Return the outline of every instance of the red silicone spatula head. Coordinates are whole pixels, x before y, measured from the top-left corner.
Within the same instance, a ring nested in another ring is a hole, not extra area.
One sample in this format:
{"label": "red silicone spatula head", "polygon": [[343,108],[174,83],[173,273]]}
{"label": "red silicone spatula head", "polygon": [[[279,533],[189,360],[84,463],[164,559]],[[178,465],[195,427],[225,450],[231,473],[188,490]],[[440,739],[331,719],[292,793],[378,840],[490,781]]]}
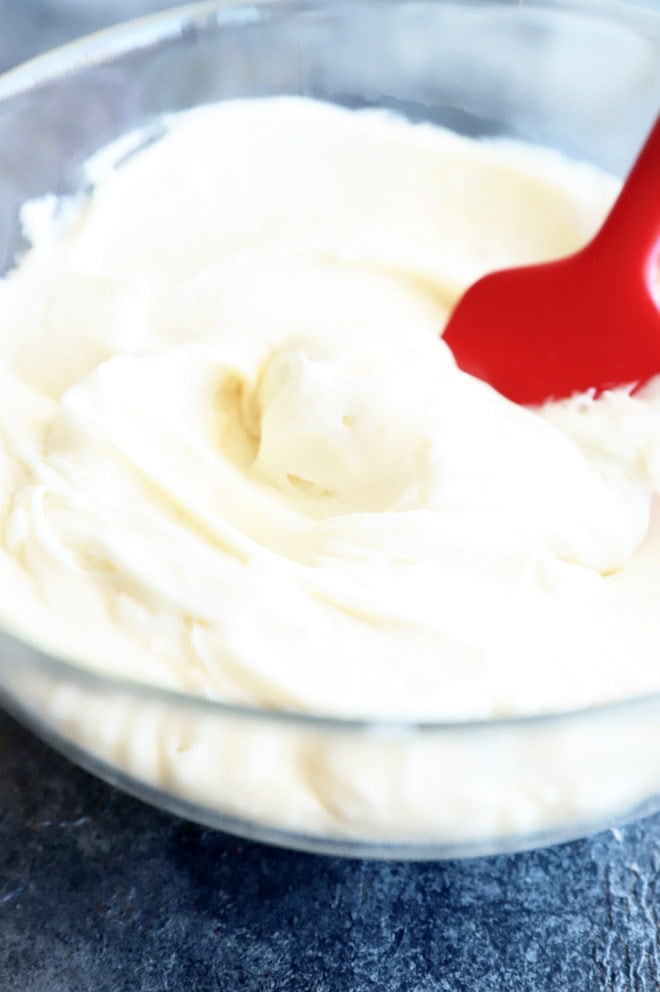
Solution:
{"label": "red silicone spatula head", "polygon": [[489,274],[472,286],[459,302],[443,335],[460,368],[486,381],[511,400],[524,404],[537,404],[593,389],[597,393],[616,386],[641,385],[660,372],[660,311],[654,288],[660,256],[660,121],[659,117],[611,212],[596,238],[581,252],[559,261]]}

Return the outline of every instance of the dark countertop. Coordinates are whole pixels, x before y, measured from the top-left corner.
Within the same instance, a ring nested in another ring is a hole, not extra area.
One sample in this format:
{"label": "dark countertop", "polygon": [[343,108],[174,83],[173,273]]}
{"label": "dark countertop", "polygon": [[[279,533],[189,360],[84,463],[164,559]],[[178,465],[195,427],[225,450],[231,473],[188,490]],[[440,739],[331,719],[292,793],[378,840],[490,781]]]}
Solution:
{"label": "dark countertop", "polygon": [[[518,856],[424,865],[345,861],[277,851],[197,827],[146,807],[79,770],[0,712],[0,992],[317,992],[650,992],[660,989],[660,816],[582,842]],[[159,0],[0,0],[0,69],[61,41],[132,14],[172,5]]]}
{"label": "dark countertop", "polygon": [[0,990],[10,992],[314,992],[656,992],[660,978],[658,935],[660,847],[660,816],[582,842],[517,856],[420,865],[350,861],[290,853],[244,842],[187,823],[144,806],[77,769],[4,715],[0,715]]}

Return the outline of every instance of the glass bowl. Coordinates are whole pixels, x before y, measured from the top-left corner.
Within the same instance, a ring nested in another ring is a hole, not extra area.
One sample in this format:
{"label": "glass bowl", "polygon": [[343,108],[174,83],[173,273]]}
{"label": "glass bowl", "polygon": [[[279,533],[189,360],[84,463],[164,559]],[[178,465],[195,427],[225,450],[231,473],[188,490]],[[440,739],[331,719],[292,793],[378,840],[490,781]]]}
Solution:
{"label": "glass bowl", "polygon": [[[592,3],[426,0],[273,0],[260,3],[201,3],[104,32],[29,63],[0,79],[0,272],[7,269],[25,247],[18,214],[24,202],[51,192],[61,197],[79,192],[85,183],[84,164],[94,152],[128,132],[139,132],[146,143],[159,133],[162,115],[226,98],[300,93],[354,107],[383,106],[469,134],[511,136],[552,146],[623,175],[660,105],[660,14],[598,0]],[[198,822],[254,839],[327,854],[424,859],[514,851],[581,836],[660,807],[660,695],[547,717],[456,723],[417,724],[330,719],[229,705],[99,675],[46,654],[8,630],[0,633],[0,690],[7,709],[79,764],[142,799]]]}

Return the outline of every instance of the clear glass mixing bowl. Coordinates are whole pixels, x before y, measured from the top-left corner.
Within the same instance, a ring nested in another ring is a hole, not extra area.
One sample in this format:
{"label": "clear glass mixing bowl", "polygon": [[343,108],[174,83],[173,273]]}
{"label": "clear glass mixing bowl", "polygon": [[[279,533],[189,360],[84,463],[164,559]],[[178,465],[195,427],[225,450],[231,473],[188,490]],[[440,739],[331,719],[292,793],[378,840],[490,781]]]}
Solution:
{"label": "clear glass mixing bowl", "polygon": [[[404,0],[275,0],[261,3],[202,3],[113,29],[33,61],[0,79],[0,272],[25,248],[18,215],[23,202],[50,192],[62,196],[79,192],[85,181],[83,165],[92,153],[124,133],[140,129],[146,142],[158,134],[162,115],[224,98],[301,93],[355,107],[384,106],[473,135],[509,135],[552,146],[623,174],[660,106],[660,15],[607,2]],[[378,857],[441,858],[516,850],[577,837],[660,806],[660,695],[558,716],[460,724],[390,724],[328,719],[225,705],[131,682],[105,678],[45,654],[6,631],[0,634],[0,688],[5,706],[55,746],[94,773],[148,801],[196,821],[251,838],[318,852]]]}

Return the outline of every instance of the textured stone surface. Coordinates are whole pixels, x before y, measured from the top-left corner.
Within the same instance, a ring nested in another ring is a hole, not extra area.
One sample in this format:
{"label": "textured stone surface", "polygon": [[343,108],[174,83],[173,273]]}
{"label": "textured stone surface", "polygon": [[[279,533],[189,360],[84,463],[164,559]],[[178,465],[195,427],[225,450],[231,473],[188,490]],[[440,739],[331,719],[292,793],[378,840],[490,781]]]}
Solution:
{"label": "textured stone surface", "polygon": [[346,861],[295,854],[246,843],[183,822],[124,796],[71,765],[5,716],[0,714],[0,989],[4,992],[201,992],[212,990],[259,992],[506,992],[654,992],[660,985],[658,932],[660,845],[660,816],[583,842],[518,856],[424,865]]}
{"label": "textured stone surface", "polygon": [[[72,766],[0,712],[0,992],[253,992],[610,992],[655,992],[660,986],[658,915],[660,908],[660,816],[584,842],[518,856],[430,865],[351,862],[292,854],[242,842],[184,823],[124,796]],[[0,70],[48,47],[126,16],[169,5],[157,0],[0,0]]]}

